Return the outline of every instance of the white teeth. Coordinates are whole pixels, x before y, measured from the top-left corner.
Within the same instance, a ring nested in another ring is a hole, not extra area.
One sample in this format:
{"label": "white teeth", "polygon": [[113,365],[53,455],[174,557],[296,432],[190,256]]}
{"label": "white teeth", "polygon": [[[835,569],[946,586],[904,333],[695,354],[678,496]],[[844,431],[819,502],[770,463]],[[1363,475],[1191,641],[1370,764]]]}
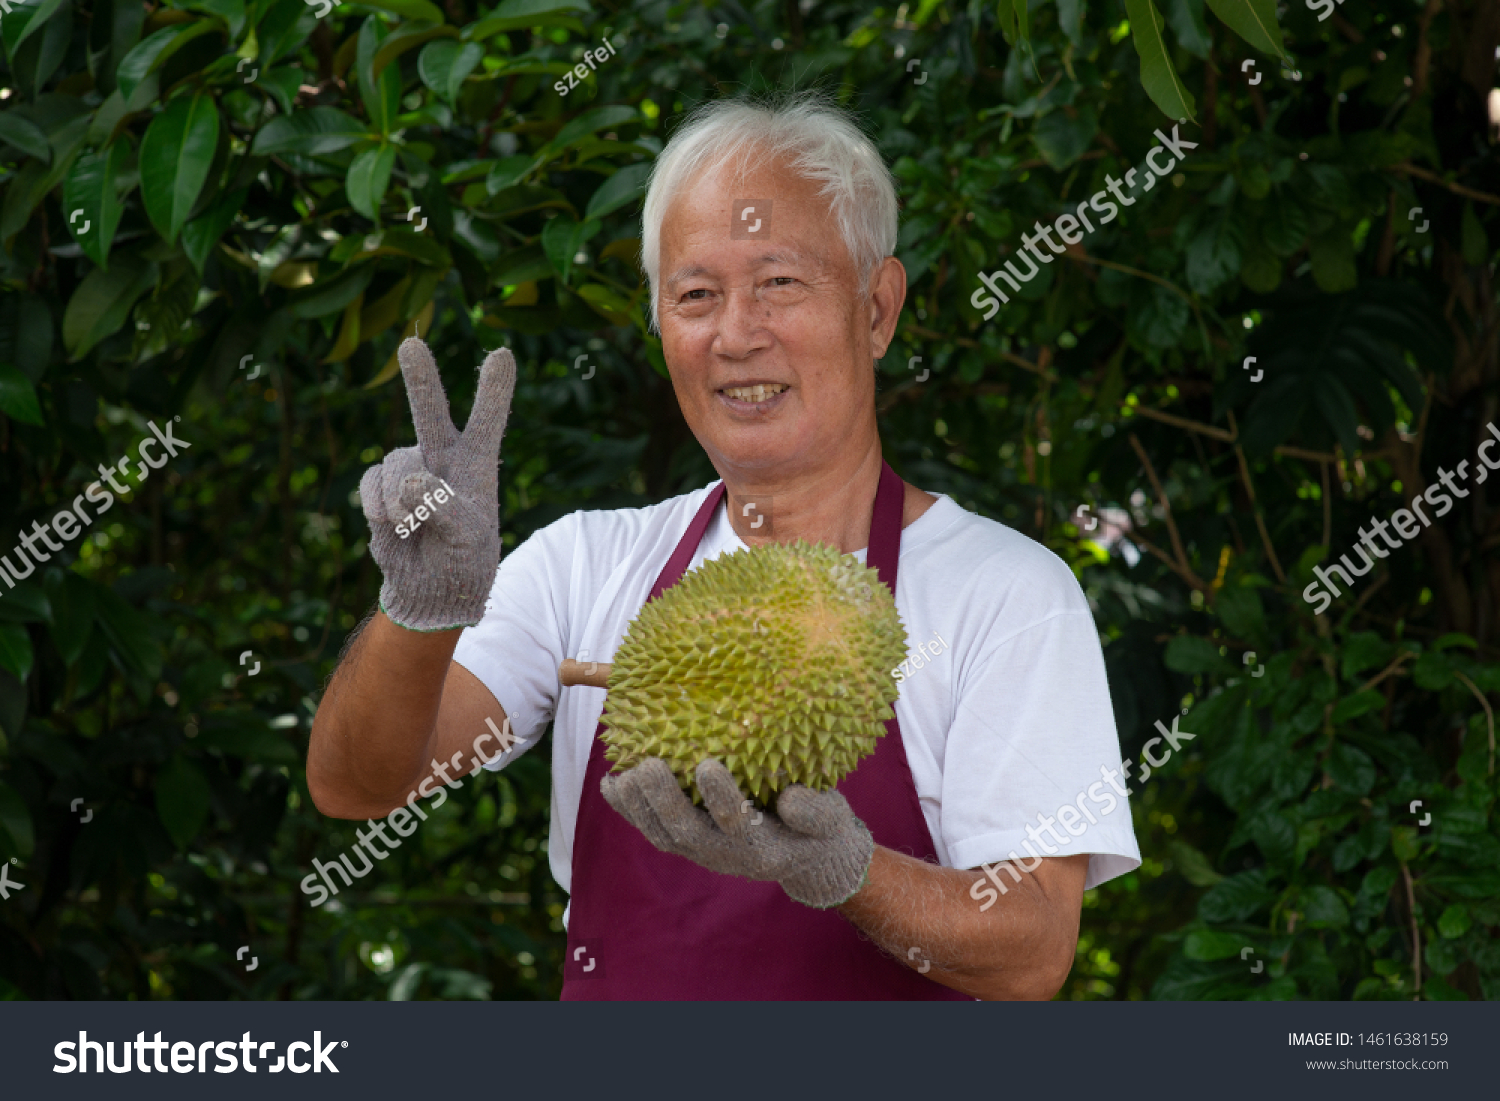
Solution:
{"label": "white teeth", "polygon": [[724,389],[723,393],[732,399],[754,403],[760,403],[783,392],[789,387],[785,384],[759,384],[754,386],[729,388]]}

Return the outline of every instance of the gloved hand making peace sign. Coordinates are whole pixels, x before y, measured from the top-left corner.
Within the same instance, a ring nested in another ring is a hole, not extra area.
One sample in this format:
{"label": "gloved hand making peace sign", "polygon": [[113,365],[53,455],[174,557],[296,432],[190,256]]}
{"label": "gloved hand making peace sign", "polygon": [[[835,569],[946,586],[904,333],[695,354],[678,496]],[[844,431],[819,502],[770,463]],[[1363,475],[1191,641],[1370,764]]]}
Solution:
{"label": "gloved hand making peace sign", "polygon": [[514,358],[507,348],[489,353],[482,367],[472,412],[462,433],[454,426],[435,360],[425,342],[409,337],[398,351],[418,444],[393,451],[364,474],[360,487],[361,504],[371,529],[371,553],[384,575],[379,606],[392,621],[411,630],[429,632],[476,625],[480,621],[499,564],[498,479],[499,455],[517,378]]}

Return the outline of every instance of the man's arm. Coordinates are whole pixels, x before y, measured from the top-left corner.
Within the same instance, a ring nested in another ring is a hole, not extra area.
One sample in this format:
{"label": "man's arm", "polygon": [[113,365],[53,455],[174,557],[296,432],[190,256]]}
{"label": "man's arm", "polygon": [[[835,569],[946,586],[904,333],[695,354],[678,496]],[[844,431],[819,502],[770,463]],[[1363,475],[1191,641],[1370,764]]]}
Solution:
{"label": "man's arm", "polygon": [[1054,996],[1067,978],[1075,956],[1088,854],[1043,859],[1033,872],[1022,873],[986,912],[970,893],[975,883],[987,881],[984,871],[942,868],[877,845],[864,887],[837,909],[880,946],[913,970],[921,971],[933,981],[983,1000],[1046,1000]]}
{"label": "man's arm", "polygon": [[317,808],[329,817],[359,819],[384,816],[400,804],[429,777],[438,777],[434,761],[451,780],[465,776],[475,768],[476,739],[485,739],[477,748],[478,755],[492,757],[506,747],[489,734],[487,719],[507,735],[505,712],[481,681],[451,659],[462,630],[423,633],[405,630],[378,611],[351,645],[330,682],[313,723],[307,766],[308,789]]}

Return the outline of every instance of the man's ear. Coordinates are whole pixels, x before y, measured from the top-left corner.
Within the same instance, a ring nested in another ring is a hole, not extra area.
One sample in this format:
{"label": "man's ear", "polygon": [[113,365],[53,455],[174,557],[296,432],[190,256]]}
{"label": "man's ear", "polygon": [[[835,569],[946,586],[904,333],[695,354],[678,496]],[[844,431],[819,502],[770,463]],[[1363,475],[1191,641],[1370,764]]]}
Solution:
{"label": "man's ear", "polygon": [[876,359],[883,357],[893,340],[900,312],[906,296],[907,282],[904,266],[894,257],[887,257],[877,267],[871,278],[869,299],[871,310],[871,337]]}

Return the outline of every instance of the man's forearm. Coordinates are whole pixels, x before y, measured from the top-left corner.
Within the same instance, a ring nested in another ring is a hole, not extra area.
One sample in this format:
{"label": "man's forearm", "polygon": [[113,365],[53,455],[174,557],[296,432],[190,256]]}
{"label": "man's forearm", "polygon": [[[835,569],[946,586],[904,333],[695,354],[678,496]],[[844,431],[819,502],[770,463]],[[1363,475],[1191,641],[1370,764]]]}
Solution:
{"label": "man's forearm", "polygon": [[310,740],[307,770],[309,789],[319,810],[334,817],[364,817],[400,802],[426,771],[445,682],[462,629],[427,633],[405,630],[378,611],[348,650],[332,678],[315,717]]}
{"label": "man's forearm", "polygon": [[970,894],[971,887],[985,873],[941,867],[877,846],[865,887],[839,908],[844,916],[904,964],[943,985],[985,1000],[1050,999],[1066,979],[1076,947],[1087,856],[1049,858],[1013,886],[985,913]]}

